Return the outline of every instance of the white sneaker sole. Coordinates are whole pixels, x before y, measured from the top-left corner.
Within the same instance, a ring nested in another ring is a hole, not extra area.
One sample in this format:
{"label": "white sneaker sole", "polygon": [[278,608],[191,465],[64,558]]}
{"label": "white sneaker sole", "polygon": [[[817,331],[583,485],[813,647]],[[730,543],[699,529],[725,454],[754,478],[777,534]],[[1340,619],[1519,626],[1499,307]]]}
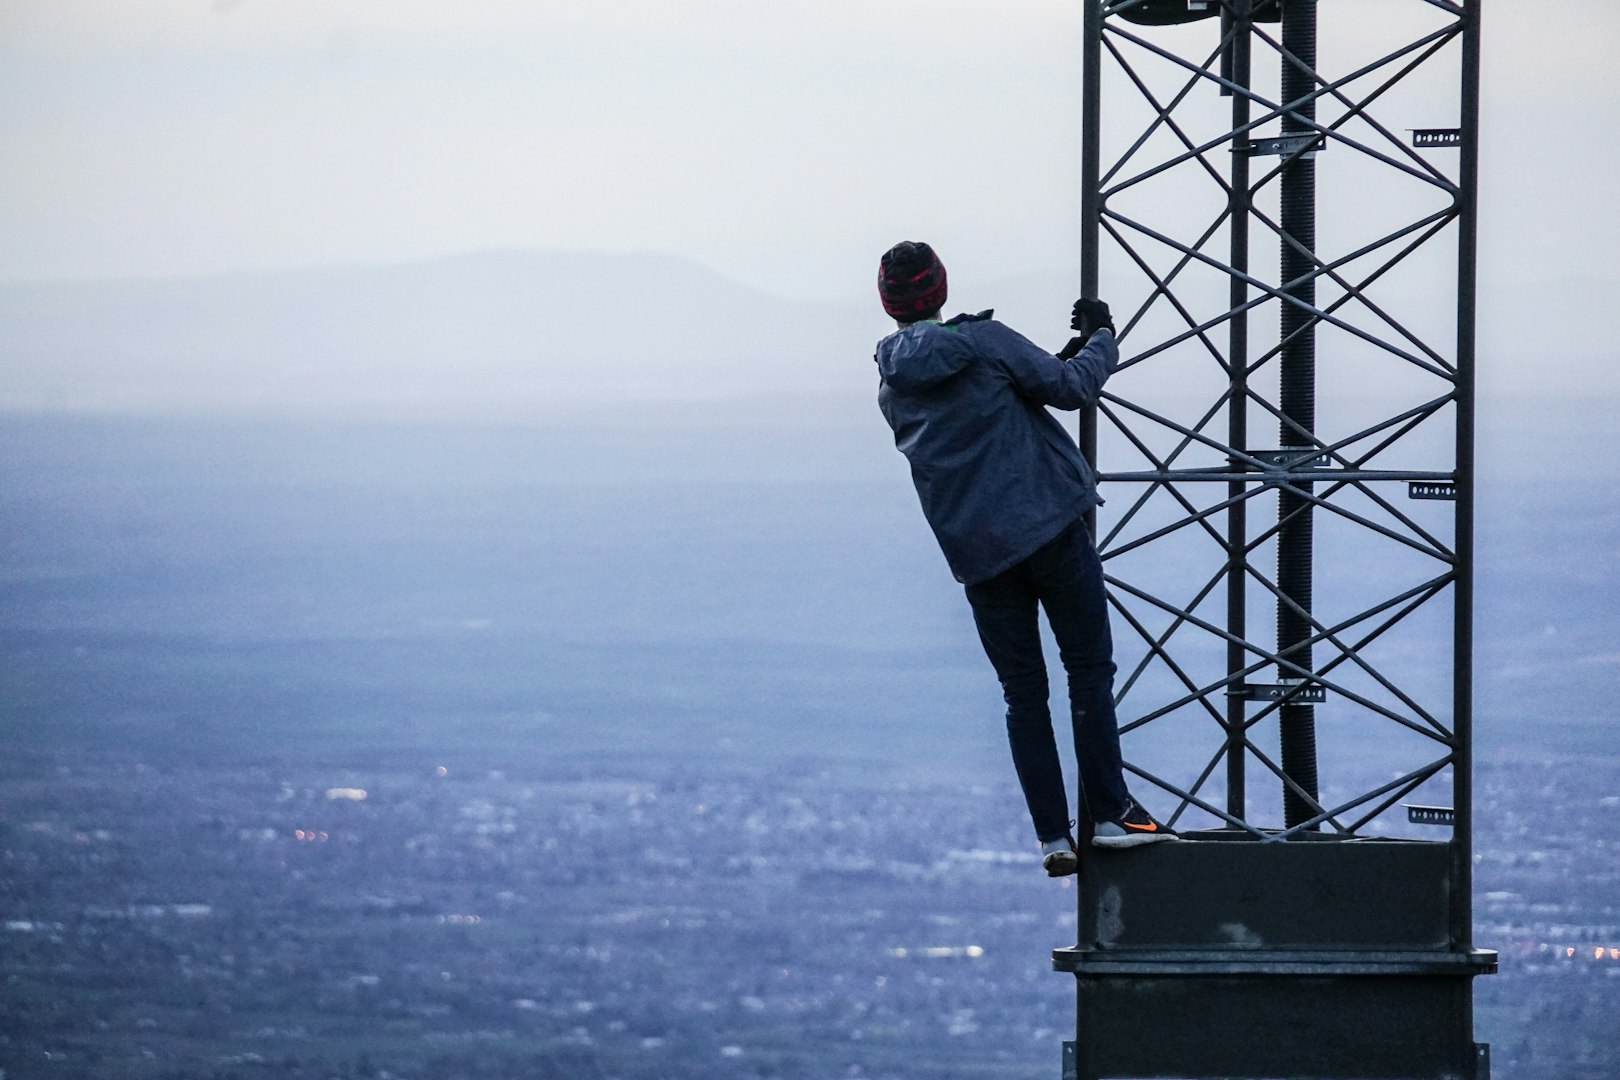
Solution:
{"label": "white sneaker sole", "polygon": [[1069,852],[1061,852],[1047,856],[1043,861],[1043,866],[1048,876],[1053,878],[1077,874],[1079,867],[1079,860],[1076,854]]}
{"label": "white sneaker sole", "polygon": [[1093,835],[1092,842],[1094,847],[1109,849],[1126,849],[1160,842],[1173,841],[1180,838],[1169,832],[1129,833],[1118,836],[1109,836]]}

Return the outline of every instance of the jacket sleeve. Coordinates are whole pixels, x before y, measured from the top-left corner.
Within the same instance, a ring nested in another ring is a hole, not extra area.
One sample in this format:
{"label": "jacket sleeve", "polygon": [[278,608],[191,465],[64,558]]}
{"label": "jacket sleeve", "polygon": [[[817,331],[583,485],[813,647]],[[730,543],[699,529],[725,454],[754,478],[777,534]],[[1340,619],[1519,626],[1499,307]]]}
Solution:
{"label": "jacket sleeve", "polygon": [[1067,361],[1060,360],[1001,323],[988,321],[975,328],[982,337],[984,352],[995,359],[1005,371],[1014,387],[1022,396],[1042,404],[1070,411],[1095,404],[1107,379],[1117,365],[1118,349],[1111,333],[1106,330],[1095,331],[1077,356]]}

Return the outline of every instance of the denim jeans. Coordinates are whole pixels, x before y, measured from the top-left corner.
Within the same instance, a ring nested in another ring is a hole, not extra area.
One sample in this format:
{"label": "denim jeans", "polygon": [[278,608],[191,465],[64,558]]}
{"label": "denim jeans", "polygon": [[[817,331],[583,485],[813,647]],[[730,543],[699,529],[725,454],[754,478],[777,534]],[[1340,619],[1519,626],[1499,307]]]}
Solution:
{"label": "denim jeans", "polygon": [[1078,521],[1013,568],[985,581],[965,586],[981,641],[1002,685],[1007,706],[1006,722],[1012,757],[1039,841],[1061,838],[1069,833],[1068,804],[1049,706],[1048,676],[1038,626],[1038,608],[1045,610],[1067,677],[1074,742],[1080,773],[1080,802],[1091,821],[1117,819],[1126,809],[1129,797],[1123,774],[1113,695],[1114,662],[1101,563],[1083,522]]}

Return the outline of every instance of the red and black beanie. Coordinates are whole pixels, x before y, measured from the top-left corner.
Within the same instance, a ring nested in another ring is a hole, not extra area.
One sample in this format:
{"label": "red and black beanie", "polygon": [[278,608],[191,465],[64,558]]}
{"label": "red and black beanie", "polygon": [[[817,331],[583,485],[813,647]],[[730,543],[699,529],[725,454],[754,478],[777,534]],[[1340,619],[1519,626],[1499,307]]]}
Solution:
{"label": "red and black beanie", "polygon": [[947,298],[947,280],[945,268],[931,247],[924,242],[900,242],[881,257],[878,279],[878,290],[883,307],[889,315],[902,322],[914,321],[941,308]]}

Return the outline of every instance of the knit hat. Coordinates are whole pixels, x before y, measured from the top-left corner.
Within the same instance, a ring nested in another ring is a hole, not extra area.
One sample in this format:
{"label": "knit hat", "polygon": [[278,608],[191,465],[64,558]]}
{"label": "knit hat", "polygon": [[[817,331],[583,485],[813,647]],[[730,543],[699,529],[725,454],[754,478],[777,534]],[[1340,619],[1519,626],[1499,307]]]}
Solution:
{"label": "knit hat", "polygon": [[900,242],[882,256],[878,278],[878,290],[884,310],[898,321],[914,321],[941,308],[947,298],[947,283],[946,270],[931,247],[924,242]]}

